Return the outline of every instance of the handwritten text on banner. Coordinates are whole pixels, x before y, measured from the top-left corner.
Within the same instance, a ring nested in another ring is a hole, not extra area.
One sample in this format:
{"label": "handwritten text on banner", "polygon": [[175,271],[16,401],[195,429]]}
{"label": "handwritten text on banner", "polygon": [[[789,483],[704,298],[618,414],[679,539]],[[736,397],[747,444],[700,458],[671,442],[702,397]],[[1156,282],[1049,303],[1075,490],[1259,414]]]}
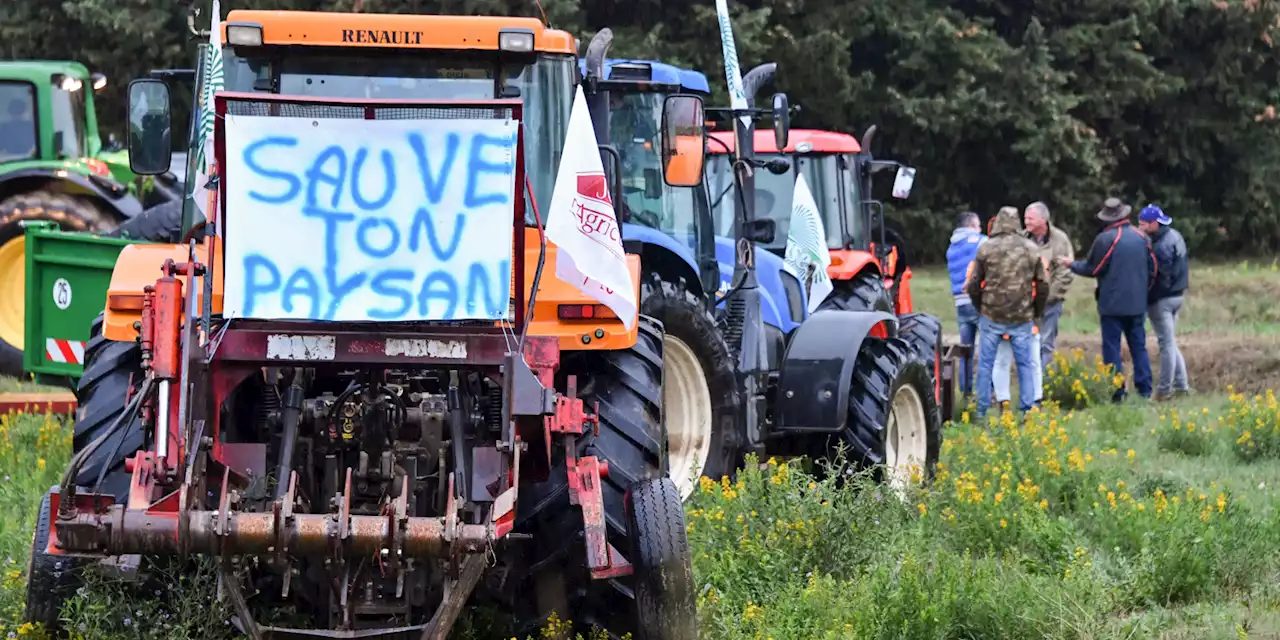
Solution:
{"label": "handwritten text on banner", "polygon": [[508,317],[513,223],[516,122],[512,120],[421,119],[409,120],[351,120],[227,115],[226,119],[227,189],[225,316],[232,317],[353,321],[390,321],[500,319]]}

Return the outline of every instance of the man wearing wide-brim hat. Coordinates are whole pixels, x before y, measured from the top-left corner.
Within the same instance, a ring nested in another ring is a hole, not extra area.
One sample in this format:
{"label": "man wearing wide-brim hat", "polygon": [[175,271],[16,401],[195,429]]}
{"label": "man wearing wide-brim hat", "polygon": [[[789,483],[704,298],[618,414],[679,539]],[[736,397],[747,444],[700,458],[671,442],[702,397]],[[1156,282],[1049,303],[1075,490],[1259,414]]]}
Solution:
{"label": "man wearing wide-brim hat", "polygon": [[[1132,208],[1116,197],[1108,197],[1096,217],[1104,226],[1093,242],[1086,259],[1073,261],[1065,258],[1059,261],[1079,276],[1095,278],[1098,282],[1095,294],[1100,321],[1103,360],[1114,367],[1116,373],[1123,373],[1120,345],[1122,335],[1128,346],[1133,364],[1133,383],[1139,394],[1149,399],[1152,392],[1152,378],[1144,330],[1148,293],[1156,275],[1156,265],[1148,238],[1128,221]],[[1120,401],[1126,396],[1123,384],[1116,392],[1115,400]]]}

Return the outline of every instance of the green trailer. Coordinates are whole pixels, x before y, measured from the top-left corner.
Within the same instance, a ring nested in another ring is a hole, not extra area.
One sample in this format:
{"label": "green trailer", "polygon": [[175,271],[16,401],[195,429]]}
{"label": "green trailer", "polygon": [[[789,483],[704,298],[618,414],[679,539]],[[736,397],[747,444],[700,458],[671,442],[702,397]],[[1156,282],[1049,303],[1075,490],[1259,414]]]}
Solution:
{"label": "green trailer", "polygon": [[23,353],[23,368],[40,383],[70,386],[82,375],[85,351],[93,322],[105,307],[107,293],[115,262],[123,247],[139,241],[82,232],[61,231],[55,223],[44,221],[30,221],[25,224],[25,342],[27,346]]}
{"label": "green trailer", "polygon": [[23,353],[30,349],[38,359],[46,353],[27,339],[24,284],[25,223],[47,220],[68,231],[111,232],[139,216],[147,208],[182,197],[181,183],[175,175],[139,180],[129,167],[127,152],[123,148],[103,146],[98,127],[95,92],[105,87],[107,79],[76,62],[39,60],[0,61],[0,375],[18,375],[29,360]]}

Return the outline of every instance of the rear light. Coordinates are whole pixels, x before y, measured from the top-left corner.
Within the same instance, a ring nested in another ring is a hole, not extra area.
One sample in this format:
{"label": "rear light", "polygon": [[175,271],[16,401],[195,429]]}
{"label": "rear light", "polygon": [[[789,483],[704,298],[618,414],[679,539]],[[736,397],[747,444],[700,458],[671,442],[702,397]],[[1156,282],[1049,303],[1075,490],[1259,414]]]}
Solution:
{"label": "rear light", "polygon": [[596,305],[586,304],[576,304],[572,305],[558,305],[558,317],[562,320],[585,320],[608,319],[617,319],[616,314],[606,306],[597,304]]}
{"label": "rear light", "polygon": [[108,165],[102,160],[95,158],[84,158],[84,163],[93,174],[104,177],[110,177],[110,171]]}
{"label": "rear light", "polygon": [[143,295],[139,294],[110,294],[108,298],[107,308],[113,311],[141,311],[143,307]]}

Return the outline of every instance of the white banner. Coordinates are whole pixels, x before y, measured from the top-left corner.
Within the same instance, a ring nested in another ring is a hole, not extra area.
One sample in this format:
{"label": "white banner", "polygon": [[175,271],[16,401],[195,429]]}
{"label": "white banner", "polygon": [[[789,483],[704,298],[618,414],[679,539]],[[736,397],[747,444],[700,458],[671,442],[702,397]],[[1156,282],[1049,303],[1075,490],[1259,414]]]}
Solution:
{"label": "white banner", "polygon": [[227,115],[226,124],[225,316],[230,317],[348,321],[435,321],[509,318],[517,122],[510,120],[351,120]]}
{"label": "white banner", "polygon": [[546,238],[557,246],[556,276],[613,310],[629,330],[635,325],[637,310],[635,290],[627,264],[612,200],[583,91],[579,85],[570,117],[567,135],[546,223]]}
{"label": "white banner", "polygon": [[815,200],[802,173],[796,181],[784,260],[785,264],[801,281],[808,294],[808,309],[811,314],[833,289],[833,285],[827,273],[827,268],[831,263],[823,222]]}

